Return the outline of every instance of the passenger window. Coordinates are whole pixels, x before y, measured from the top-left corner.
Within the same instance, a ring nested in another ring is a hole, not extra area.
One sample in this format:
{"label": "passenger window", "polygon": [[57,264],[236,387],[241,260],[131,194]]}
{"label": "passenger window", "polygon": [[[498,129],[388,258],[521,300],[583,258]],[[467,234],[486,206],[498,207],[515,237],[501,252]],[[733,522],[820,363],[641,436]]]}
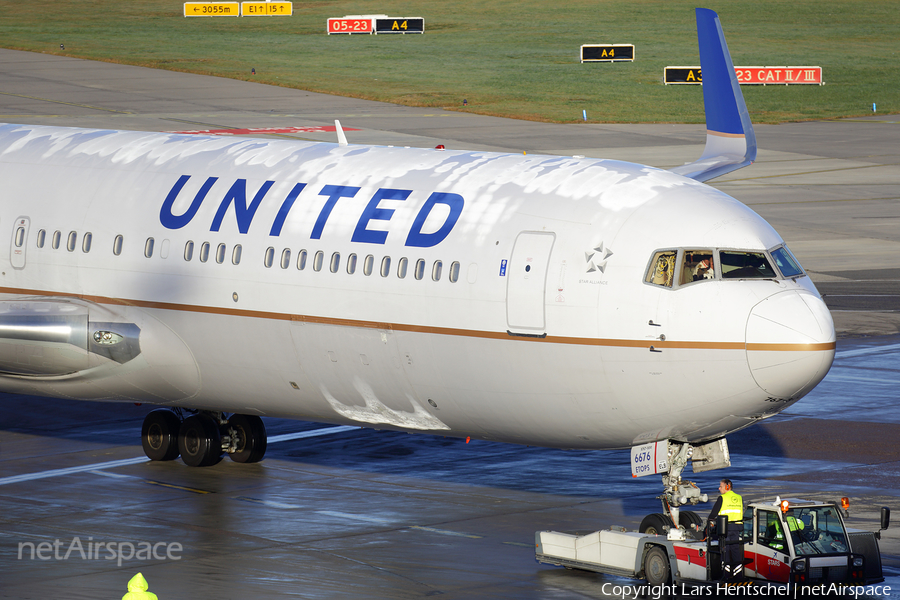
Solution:
{"label": "passenger window", "polygon": [[434,263],[432,271],[432,279],[436,282],[440,280],[442,271],[442,261],[439,260]]}
{"label": "passenger window", "polygon": [[389,256],[385,256],[381,263],[380,275],[383,277],[387,277],[389,275],[390,271],[391,258]]}
{"label": "passenger window", "polygon": [[415,279],[419,280],[423,279],[424,275],[425,267],[425,263],[424,259],[418,259],[416,263],[414,274]]}
{"label": "passenger window", "polygon": [[274,247],[268,247],[265,253],[264,260],[264,266],[270,269],[274,262],[274,255],[275,251]]}
{"label": "passenger window", "polygon": [[324,255],[323,251],[317,251],[314,256],[313,269],[314,271],[319,272],[322,268],[324,260]]}
{"label": "passenger window", "polygon": [[331,258],[330,265],[330,272],[335,273],[338,271],[340,263],[340,255],[338,252],[334,252]]}
{"label": "passenger window", "polygon": [[114,240],[113,251],[114,255],[118,257],[121,253],[123,248],[123,243],[124,239],[122,235],[117,235]]}
{"label": "passenger window", "polygon": [[357,266],[357,256],[354,252],[348,256],[347,265],[347,274],[354,274]]}
{"label": "passenger window", "polygon": [[681,275],[678,285],[682,285],[696,281],[714,279],[715,275],[714,255],[712,250],[685,250],[683,257]]}
{"label": "passenger window", "polygon": [[24,244],[25,238],[25,227],[18,227],[16,231],[15,238],[15,246],[20,248]]}
{"label": "passenger window", "polygon": [[765,254],[761,252],[750,252],[723,251],[719,252],[723,279],[774,279],[776,275]]}
{"label": "passenger window", "polygon": [[210,244],[209,242],[204,242],[201,246],[199,260],[203,263],[207,262],[209,256]]}
{"label": "passenger window", "polygon": [[374,255],[367,255],[364,261],[363,271],[364,275],[369,276],[372,274],[374,266]]}
{"label": "passenger window", "polygon": [[402,257],[398,262],[398,273],[397,271],[398,278],[402,279],[406,277],[408,268],[408,260],[406,257]]}
{"label": "passenger window", "polygon": [[184,257],[185,261],[191,261],[192,259],[194,247],[194,241],[188,241],[185,246]]}
{"label": "passenger window", "polygon": [[776,263],[783,277],[790,278],[800,276],[805,273],[799,263],[785,245],[771,252],[772,257]]}
{"label": "passenger window", "polygon": [[450,269],[449,276],[450,281],[454,283],[458,281],[459,277],[460,268],[460,264],[458,261],[454,261],[451,265]]}
{"label": "passenger window", "polygon": [[221,243],[217,246],[216,259],[216,263],[221,264],[224,262],[227,249],[225,243]]}
{"label": "passenger window", "polygon": [[[77,234],[74,230],[68,234],[67,239],[67,251],[72,252],[75,250],[77,239]],[[152,249],[151,252],[152,254]]]}
{"label": "passenger window", "polygon": [[150,237],[145,241],[144,256],[147,258],[151,258],[153,254],[154,244],[155,243],[154,238]]}
{"label": "passenger window", "polygon": [[86,253],[90,252],[92,241],[92,233],[88,232],[83,236],[82,251]]}
{"label": "passenger window", "polygon": [[281,257],[280,265],[282,269],[286,269],[290,266],[291,250],[287,248],[283,250]]}
{"label": "passenger window", "polygon": [[57,229],[53,234],[51,242],[51,247],[55,250],[59,248],[61,239],[61,232]]}
{"label": "passenger window", "polygon": [[45,243],[46,234],[46,230],[42,229],[38,231],[36,243],[38,248],[43,248]]}
{"label": "passenger window", "polygon": [[675,268],[677,253],[675,250],[667,250],[654,253],[653,257],[644,280],[647,283],[671,288],[673,285]]}
{"label": "passenger window", "polygon": [[306,265],[308,252],[304,249],[298,253],[297,270],[304,270]]}
{"label": "passenger window", "polygon": [[240,263],[242,252],[242,245],[238,244],[234,246],[232,254],[232,261],[233,265],[237,265]]}

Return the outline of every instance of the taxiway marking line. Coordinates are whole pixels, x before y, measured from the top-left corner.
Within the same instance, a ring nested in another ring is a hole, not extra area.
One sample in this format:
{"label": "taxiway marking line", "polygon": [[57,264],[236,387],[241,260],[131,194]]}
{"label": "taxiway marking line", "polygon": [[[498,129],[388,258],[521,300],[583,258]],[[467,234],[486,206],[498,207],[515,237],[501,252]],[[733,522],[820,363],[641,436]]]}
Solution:
{"label": "taxiway marking line", "polygon": [[849,358],[892,351],[896,350],[900,350],[900,344],[890,344],[892,345],[878,346],[854,350],[840,351],[836,352],[835,359]]}
{"label": "taxiway marking line", "polygon": [[130,115],[135,113],[131,112],[106,108],[83,104],[68,102],[46,98],[6,92],[0,92],[3,95],[58,104],[72,106],[113,113]]}
{"label": "taxiway marking line", "polygon": [[56,469],[45,471],[8,477],[0,478],[0,485],[4,485],[21,482],[54,477],[96,470],[112,468],[137,464],[150,461],[147,457],[135,458],[111,461],[61,469]]}
{"label": "taxiway marking line", "polygon": [[[56,469],[0,478],[0,486],[4,485],[85,472],[100,471],[107,469],[149,462],[147,456],[134,458],[111,461],[61,469]],[[355,426],[337,426],[268,437],[269,444],[293,440],[328,435],[358,429],[360,428]],[[144,480],[151,484],[185,490],[197,493],[210,493],[203,490],[197,490],[150,480]]]}
{"label": "taxiway marking line", "polygon": [[330,511],[320,510],[315,512],[320,515],[335,517],[348,520],[360,521],[388,525],[394,522],[390,520],[381,518],[335,511]]}
{"label": "taxiway marking line", "polygon": [[427,532],[434,533],[451,536],[462,537],[472,539],[482,539],[482,536],[467,534],[446,530],[429,527],[421,526],[410,526],[410,529],[414,529]]}
{"label": "taxiway marking line", "polygon": [[268,437],[268,444],[278,443],[281,442],[333,434],[360,429],[358,426],[334,426],[336,427],[323,428],[299,432],[288,434],[284,434]]}
{"label": "taxiway marking line", "polygon": [[294,509],[303,508],[303,506],[259,499],[243,496],[234,497],[235,500],[257,504],[280,509]]}

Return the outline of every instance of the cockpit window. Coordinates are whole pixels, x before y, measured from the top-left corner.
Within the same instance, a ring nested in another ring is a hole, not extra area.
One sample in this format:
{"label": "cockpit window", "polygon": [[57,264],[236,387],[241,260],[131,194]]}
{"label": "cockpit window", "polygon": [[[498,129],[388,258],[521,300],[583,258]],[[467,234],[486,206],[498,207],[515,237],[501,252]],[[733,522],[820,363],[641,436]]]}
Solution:
{"label": "cockpit window", "polygon": [[785,245],[772,251],[771,255],[782,274],[786,278],[790,278],[803,275],[805,273],[799,263]]}
{"label": "cockpit window", "polygon": [[666,250],[655,253],[649,267],[644,282],[671,288],[673,285],[677,251],[673,250]]}
{"label": "cockpit window", "polygon": [[719,251],[720,263],[723,279],[773,279],[777,277],[764,252]]}
{"label": "cockpit window", "polygon": [[696,281],[712,279],[715,277],[714,256],[712,250],[685,250],[681,272],[681,278],[679,284],[682,285]]}

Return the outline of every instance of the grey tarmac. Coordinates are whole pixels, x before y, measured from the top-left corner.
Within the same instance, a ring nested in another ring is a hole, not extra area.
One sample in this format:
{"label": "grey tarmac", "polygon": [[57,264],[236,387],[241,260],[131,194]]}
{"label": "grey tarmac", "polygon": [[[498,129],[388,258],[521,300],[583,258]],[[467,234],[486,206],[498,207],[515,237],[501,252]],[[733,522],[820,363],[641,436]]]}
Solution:
{"label": "grey tarmac", "polygon": [[[161,600],[180,598],[586,598],[619,597],[609,591],[629,581],[535,564],[532,535],[539,529],[586,532],[615,524],[635,529],[645,514],[659,511],[657,478],[630,478],[627,451],[573,452],[268,419],[271,447],[265,462],[248,466],[227,461],[202,469],[144,460],[138,440],[142,418],[151,407],[0,395],[0,598],[118,598],[133,574],[142,571]],[[692,477],[715,498],[718,477],[729,476],[746,500],[793,496],[826,499],[851,497],[851,527],[876,529],[880,506],[900,507],[900,414],[895,397],[900,384],[900,238],[900,117],[878,115],[860,119],[756,126],[760,153],[755,165],[711,182],[766,217],[788,242],[832,308],[840,339],[834,369],[814,392],[773,419],[729,437],[733,467]],[[253,83],[0,49],[0,122],[163,131],[330,126],[338,118],[354,143],[606,157],[669,167],[693,160],[701,153],[706,131],[699,125],[545,124],[334,97]],[[900,522],[881,539],[890,597],[900,598]],[[302,132],[262,135],[335,142],[334,133]]]}

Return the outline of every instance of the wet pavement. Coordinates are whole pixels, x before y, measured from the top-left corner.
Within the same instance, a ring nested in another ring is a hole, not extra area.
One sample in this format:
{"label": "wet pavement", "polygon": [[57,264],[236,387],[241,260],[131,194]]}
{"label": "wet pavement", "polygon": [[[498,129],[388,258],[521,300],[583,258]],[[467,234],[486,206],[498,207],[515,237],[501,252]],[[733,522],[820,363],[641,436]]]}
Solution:
{"label": "wet pavement", "polygon": [[[631,585],[627,580],[536,565],[532,540],[536,530],[589,531],[617,524],[635,530],[645,514],[659,511],[657,477],[631,479],[627,452],[564,451],[268,419],[271,446],[266,460],[253,466],[224,461],[211,468],[188,468],[180,462],[152,463],[143,458],[138,440],[141,421],[149,406],[96,404],[5,395],[0,398],[3,415],[0,444],[0,598],[47,598],[64,589],[66,598],[114,597],[137,570],[143,573],[160,598],[210,597],[397,598],[613,598],[610,586]],[[813,393],[768,422],[729,437],[733,467],[690,477],[714,497],[719,477],[729,476],[746,501],[793,497],[827,500],[851,497],[849,527],[876,530],[880,506],[900,507],[900,454],[896,442],[900,419],[894,393],[900,380],[900,336],[840,341],[833,371]],[[900,598],[900,526],[885,531],[881,543],[888,582]],[[104,544],[92,557],[88,544]],[[46,549],[32,556],[30,544]]]}
{"label": "wet pavement", "polygon": [[[621,598],[626,580],[538,565],[533,561],[535,530],[587,531],[618,524],[634,530],[644,515],[659,511],[657,477],[631,479],[627,452],[572,452],[267,419],[271,444],[265,462],[249,466],[228,461],[202,469],[145,460],[138,442],[143,415],[152,408],[0,395],[0,598],[119,598],[132,574],[141,571],[160,598],[466,598]],[[851,497],[851,527],[875,529],[880,506],[900,507],[900,411],[896,402],[900,373],[900,273],[893,263],[900,247],[897,118],[757,127],[761,155],[755,165],[713,182],[770,220],[789,243],[831,306],[841,338],[833,371],[810,395],[771,420],[729,437],[733,467],[692,477],[714,498],[719,477],[731,477],[746,501],[791,496],[828,500]],[[0,121],[163,131],[225,127],[326,126],[340,118],[352,142],[610,156],[667,167],[694,159],[702,150],[703,126],[663,125],[551,125],[337,98],[256,84],[0,50]],[[900,521],[881,540],[890,595],[900,599]],[[302,132],[274,136],[333,141],[333,133]]]}

